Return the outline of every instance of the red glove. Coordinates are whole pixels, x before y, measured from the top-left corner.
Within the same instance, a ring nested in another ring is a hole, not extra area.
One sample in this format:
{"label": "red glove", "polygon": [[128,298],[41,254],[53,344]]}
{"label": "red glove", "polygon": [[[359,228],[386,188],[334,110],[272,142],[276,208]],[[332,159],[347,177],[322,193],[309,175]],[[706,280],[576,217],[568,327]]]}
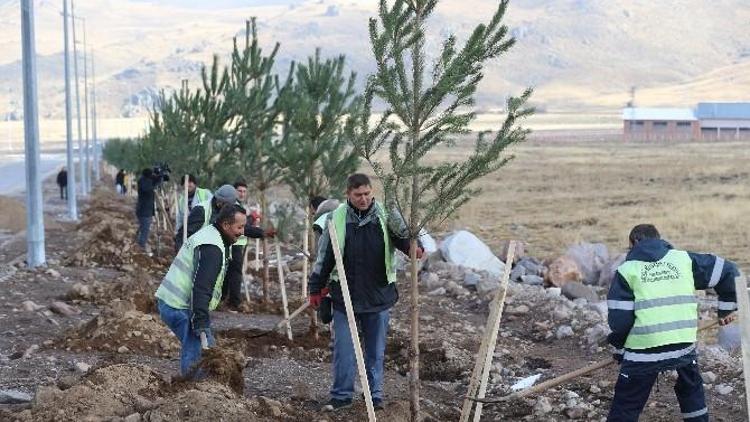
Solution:
{"label": "red glove", "polygon": [[317,309],[320,305],[323,297],[327,296],[329,293],[329,288],[325,288],[320,291],[321,292],[315,293],[311,293],[309,296],[309,305],[315,309]]}
{"label": "red glove", "polygon": [[255,210],[254,210],[250,212],[249,216],[251,217],[252,221],[252,225],[257,226],[259,223],[261,219],[261,215],[259,211]]}

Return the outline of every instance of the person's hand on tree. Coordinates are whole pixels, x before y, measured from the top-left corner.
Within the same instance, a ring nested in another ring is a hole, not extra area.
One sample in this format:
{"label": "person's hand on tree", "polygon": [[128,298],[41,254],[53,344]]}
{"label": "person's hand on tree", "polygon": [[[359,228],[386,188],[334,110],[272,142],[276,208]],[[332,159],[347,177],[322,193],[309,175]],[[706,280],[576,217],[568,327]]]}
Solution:
{"label": "person's hand on tree", "polygon": [[721,326],[725,326],[730,324],[734,322],[737,318],[737,312],[733,312],[720,319],[719,317],[719,325]]}
{"label": "person's hand on tree", "polygon": [[[418,260],[421,260],[424,255],[424,250],[422,247],[418,246],[416,246],[416,251],[415,255]],[[411,254],[410,255],[411,257]]]}

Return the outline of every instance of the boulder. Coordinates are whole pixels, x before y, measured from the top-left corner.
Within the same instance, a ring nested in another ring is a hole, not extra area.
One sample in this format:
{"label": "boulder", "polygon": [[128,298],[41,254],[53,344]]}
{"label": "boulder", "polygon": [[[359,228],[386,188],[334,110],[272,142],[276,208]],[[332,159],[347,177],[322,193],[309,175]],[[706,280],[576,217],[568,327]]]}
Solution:
{"label": "boulder", "polygon": [[626,257],[626,252],[618,255],[614,258],[601,270],[598,282],[598,286],[609,286],[618,267],[624,262]]}
{"label": "boulder", "polygon": [[470,232],[466,231],[457,231],[444,239],[440,246],[443,257],[449,262],[458,265],[478,271],[486,271],[494,278],[500,278],[504,270],[504,265],[502,261],[495,256],[487,245]]}
{"label": "boulder", "polygon": [[80,314],[81,312],[80,310],[63,302],[59,301],[54,301],[49,307],[52,311],[60,315],[64,316],[68,316],[68,317]]}
{"label": "boulder", "polygon": [[589,286],[583,284],[579,282],[567,282],[562,287],[562,294],[570,300],[585,299],[590,302],[595,302],[599,300],[597,293]]}
{"label": "boulder", "polygon": [[600,279],[600,273],[606,266],[610,262],[609,253],[606,245],[599,243],[589,243],[583,242],[572,246],[568,248],[566,255],[573,259],[577,263],[582,275],[584,284],[598,284]]}
{"label": "boulder", "polygon": [[524,284],[531,285],[542,285],[544,281],[545,280],[541,277],[537,275],[523,275],[522,277],[521,275],[521,280]]}
{"label": "boulder", "polygon": [[0,391],[0,404],[15,404],[26,403],[31,402],[33,398],[30,394],[24,392],[16,389],[4,389]]}
{"label": "boulder", "polygon": [[561,339],[569,337],[572,337],[574,334],[573,328],[567,325],[564,325],[557,328],[556,333],[556,337],[557,339]]}
{"label": "boulder", "polygon": [[541,262],[532,257],[523,257],[518,261],[516,265],[519,266],[524,267],[527,275],[533,275],[542,276],[544,267]]}
{"label": "boulder", "polygon": [[428,233],[427,233],[425,229],[422,229],[419,236],[419,240],[423,248],[426,255],[431,255],[439,250],[438,245],[435,239]]}
{"label": "boulder", "polygon": [[526,269],[524,266],[516,265],[512,270],[510,274],[510,279],[517,282],[521,281],[521,278],[526,275]]}
{"label": "boulder", "polygon": [[[525,256],[525,245],[523,242],[517,241],[515,243],[515,251],[513,261],[513,263],[516,263]],[[506,240],[501,242],[500,251],[500,259],[504,262],[507,256],[510,245],[510,240]]]}
{"label": "boulder", "polygon": [[475,286],[483,279],[480,275],[473,271],[469,270],[468,270],[464,273],[464,277],[463,282],[464,286]]}
{"label": "boulder", "polygon": [[738,350],[741,346],[741,334],[739,324],[736,323],[728,325],[719,327],[718,334],[718,344],[725,350],[729,352],[733,352]]}
{"label": "boulder", "polygon": [[547,284],[557,287],[561,287],[569,282],[581,281],[582,275],[577,263],[570,257],[563,255],[552,261],[544,275],[545,281]]}

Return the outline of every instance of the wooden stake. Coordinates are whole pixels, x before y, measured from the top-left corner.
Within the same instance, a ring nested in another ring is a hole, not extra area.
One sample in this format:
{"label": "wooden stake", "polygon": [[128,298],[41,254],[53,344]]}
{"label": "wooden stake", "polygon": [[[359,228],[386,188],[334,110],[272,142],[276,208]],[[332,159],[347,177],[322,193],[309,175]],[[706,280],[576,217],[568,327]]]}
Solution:
{"label": "wooden stake", "polygon": [[189,208],[188,187],[188,183],[189,179],[188,175],[185,175],[184,180],[184,189],[185,203],[185,207],[183,215],[183,246],[187,241],[188,236],[187,233],[188,215],[190,210]]}
{"label": "wooden stake", "polygon": [[356,359],[359,375],[368,414],[368,421],[375,422],[376,420],[372,399],[367,377],[363,355],[360,342],[354,313],[344,267],[343,260],[340,249],[336,229],[334,224],[328,224],[328,227],[331,240],[331,248],[333,249],[336,262],[336,266],[345,306],[349,328]]}
{"label": "wooden stake", "polygon": [[735,280],[738,310],[742,349],[743,367],[743,372],[745,384],[745,395],[747,406],[747,410],[748,420],[750,420],[750,301],[748,298],[748,291],[747,282],[745,276],[740,274]]}
{"label": "wooden stake", "polygon": [[[616,363],[615,359],[607,358],[584,367],[559,376],[518,392],[513,393],[504,397],[488,399],[482,398],[470,398],[470,400],[476,401],[482,403],[495,403],[509,401],[526,397],[549,389],[565,383],[579,377],[596,371],[603,368],[607,367]],[[712,328],[718,324],[718,320],[715,320],[697,329],[700,332]]]}
{"label": "wooden stake", "polygon": [[288,339],[292,341],[292,332],[291,325],[289,321],[289,313],[288,304],[285,286],[283,267],[280,244],[277,239],[275,246],[276,247],[277,265],[277,269],[281,292],[284,317],[286,321],[286,330]]}
{"label": "wooden stake", "polygon": [[305,302],[290,315],[288,317],[276,324],[274,330],[276,330],[282,327],[283,325],[288,324],[295,318],[301,314],[303,312],[309,308],[309,302]]}
{"label": "wooden stake", "polygon": [[204,350],[208,350],[209,348],[206,334],[204,333],[206,332],[201,332],[200,334],[201,348]]}
{"label": "wooden stake", "polygon": [[307,282],[309,267],[309,248],[310,214],[309,207],[306,207],[305,218],[305,226],[303,238],[303,254],[305,255],[303,261],[303,274],[301,286],[301,296],[303,299],[307,298]]}
{"label": "wooden stake", "polygon": [[245,270],[245,265],[247,264],[247,260],[249,253],[249,248],[246,244],[243,256],[242,267],[242,279],[245,292],[246,301],[249,305],[250,301],[249,288],[249,284],[246,277]]}

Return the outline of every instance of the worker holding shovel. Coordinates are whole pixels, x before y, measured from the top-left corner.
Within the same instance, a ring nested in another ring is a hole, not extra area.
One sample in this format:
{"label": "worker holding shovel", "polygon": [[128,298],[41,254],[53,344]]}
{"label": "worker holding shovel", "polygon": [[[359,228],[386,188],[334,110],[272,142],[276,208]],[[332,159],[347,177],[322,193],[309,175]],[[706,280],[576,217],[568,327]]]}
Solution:
{"label": "worker holding shovel", "polygon": [[[327,224],[334,224],[355,318],[363,339],[365,363],[369,388],[375,409],[383,409],[383,393],[384,357],[390,309],[398,299],[396,284],[395,249],[409,253],[409,240],[405,236],[405,225],[402,218],[395,213],[387,214],[382,204],[373,201],[371,181],[365,174],[352,174],[347,181],[347,203],[342,204],[329,214]],[[330,232],[324,229],[319,242],[317,259],[309,280],[309,303],[315,308],[319,307],[323,297],[322,291],[330,278],[333,312],[334,349],[333,356],[333,385],[330,391],[331,398],[324,410],[335,410],[350,406],[352,402],[356,372],[354,347],[348,323],[342,290],[339,284]]]}
{"label": "worker holding shovel", "polygon": [[219,212],[215,222],[201,229],[193,235],[183,244],[156,292],[160,316],[165,323],[178,338],[181,344],[180,370],[183,376],[191,375],[191,368],[200,360],[202,347],[201,342],[203,336],[209,345],[213,345],[213,338],[211,334],[209,313],[219,305],[227,266],[231,258],[231,247],[245,231],[246,215],[244,208],[230,204],[223,207]]}
{"label": "worker holding shovel", "polygon": [[608,294],[609,324],[612,332],[607,339],[616,350],[615,357],[621,364],[608,422],[637,421],[660,371],[676,370],[678,375],[675,388],[683,420],[693,422],[709,420],[702,380],[698,366],[695,347],[698,324],[698,306],[694,291],[713,288],[718,295],[719,324],[724,325],[732,323],[737,305],[734,279],[738,274],[736,265],[717,256],[676,250],[667,242],[663,240],[654,225],[644,224],[633,228],[629,236],[631,248],[624,263],[618,268]]}

